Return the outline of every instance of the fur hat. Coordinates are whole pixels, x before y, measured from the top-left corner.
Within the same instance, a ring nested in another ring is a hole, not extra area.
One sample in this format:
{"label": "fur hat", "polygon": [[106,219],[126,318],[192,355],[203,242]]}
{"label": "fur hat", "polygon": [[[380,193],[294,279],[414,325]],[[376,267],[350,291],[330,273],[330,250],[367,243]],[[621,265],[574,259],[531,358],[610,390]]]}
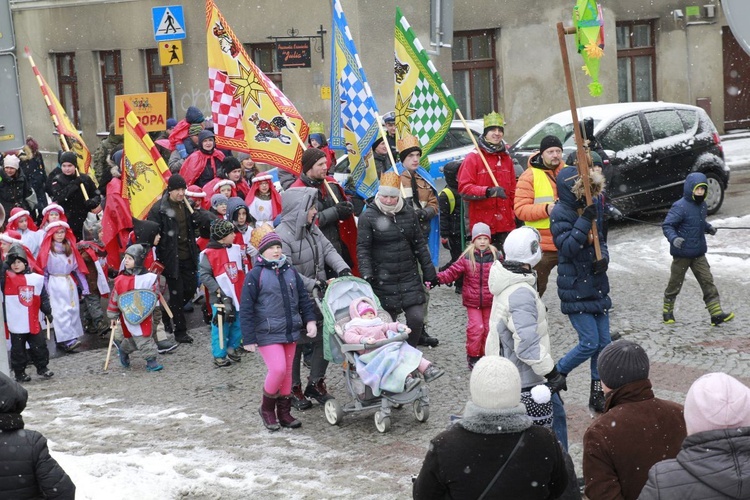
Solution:
{"label": "fur hat", "polygon": [[263,182],[265,181],[270,183],[268,184],[273,184],[273,178],[271,175],[267,174],[260,174],[262,175],[258,175],[254,176],[251,182],[254,184],[257,183]]}
{"label": "fur hat", "polygon": [[49,212],[53,210],[54,210],[62,214],[66,214],[64,208],[60,205],[56,203],[49,203],[42,211],[42,215],[44,216]]}
{"label": "fur hat", "polygon": [[521,384],[519,372],[515,365],[508,359],[495,355],[485,355],[475,365],[470,378],[470,389],[471,399],[474,404],[484,409],[495,410],[516,408],[521,402]]}
{"label": "fur hat", "polygon": [[540,154],[544,152],[547,149],[554,147],[560,148],[562,151],[562,143],[560,139],[556,136],[552,135],[547,135],[541,140],[539,150]]}
{"label": "fur hat", "polygon": [[380,182],[378,190],[378,194],[385,196],[400,196],[400,191],[401,181],[400,176],[392,171],[388,171],[381,175]]}
{"label": "fur hat", "polygon": [[174,174],[169,177],[168,181],[167,186],[168,191],[173,191],[179,189],[187,189],[187,185],[185,179],[179,174]]}
{"label": "fur hat", "polygon": [[77,161],[78,157],[77,156],[74,152],[70,151],[66,151],[61,154],[59,160],[60,166],[64,163],[70,163],[74,165],[77,165]]}
{"label": "fur hat", "polygon": [[399,158],[402,163],[405,160],[407,156],[413,152],[418,151],[422,154],[422,150],[419,143],[418,139],[414,136],[407,133],[397,141],[397,148],[399,152]]}
{"label": "fur hat", "polygon": [[12,154],[7,154],[3,159],[3,166],[6,168],[11,168],[18,169],[20,165],[20,160],[17,156]]}
{"label": "fur hat", "polygon": [[278,234],[273,231],[269,231],[262,237],[259,243],[258,250],[261,255],[264,251],[273,246],[282,246],[282,242]]}
{"label": "fur hat", "polygon": [[648,355],[642,347],[634,342],[622,339],[611,343],[602,350],[598,357],[597,366],[602,383],[611,389],[616,389],[632,382],[648,379],[650,366]]}
{"label": "fur hat", "polygon": [[206,193],[199,186],[195,185],[190,185],[186,190],[186,195],[192,198],[204,198],[206,197]]}
{"label": "fur hat", "polygon": [[542,250],[540,246],[540,234],[533,228],[526,226],[522,226],[510,232],[503,246],[506,261],[519,262],[530,265],[532,268],[541,260],[542,254]]}
{"label": "fur hat", "polygon": [[491,239],[491,235],[490,228],[487,224],[479,222],[475,224],[472,228],[471,237],[472,243],[478,236],[485,236]]}
{"label": "fur hat", "polygon": [[222,168],[225,175],[233,171],[241,169],[241,165],[240,160],[233,156],[226,156],[222,162]]}
{"label": "fur hat", "polygon": [[724,373],[709,373],[697,379],[690,388],[686,396],[684,407],[684,416],[688,435],[710,430],[725,429],[733,429],[750,426],[750,389],[736,379]]}
{"label": "fur hat", "polygon": [[306,173],[322,158],[326,157],[325,153],[321,150],[316,148],[309,148],[303,152],[301,160],[302,166],[302,173]]}
{"label": "fur hat", "polygon": [[227,185],[231,187],[231,188],[235,188],[236,186],[235,182],[231,180],[227,179],[222,179],[214,185],[213,190],[214,193],[219,193],[222,186],[227,186]]}
{"label": "fur hat", "polygon": [[223,205],[227,205],[228,203],[228,199],[225,195],[219,193],[215,194],[211,197],[211,207],[215,209],[216,209],[216,207],[223,204]]}
{"label": "fur hat", "polygon": [[233,223],[229,221],[222,219],[218,219],[212,223],[210,231],[211,239],[215,241],[219,241],[225,237],[235,232],[235,228]]}

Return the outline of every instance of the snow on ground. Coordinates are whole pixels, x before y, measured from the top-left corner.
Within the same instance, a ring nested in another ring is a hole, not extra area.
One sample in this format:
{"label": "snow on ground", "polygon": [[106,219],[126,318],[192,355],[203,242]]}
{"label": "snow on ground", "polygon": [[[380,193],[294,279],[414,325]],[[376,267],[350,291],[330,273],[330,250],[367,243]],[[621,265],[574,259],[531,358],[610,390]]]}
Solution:
{"label": "snow on ground", "polygon": [[726,164],[732,169],[745,168],[750,166],[750,147],[748,147],[748,138],[744,137],[739,139],[723,140],[722,144],[724,152]]}

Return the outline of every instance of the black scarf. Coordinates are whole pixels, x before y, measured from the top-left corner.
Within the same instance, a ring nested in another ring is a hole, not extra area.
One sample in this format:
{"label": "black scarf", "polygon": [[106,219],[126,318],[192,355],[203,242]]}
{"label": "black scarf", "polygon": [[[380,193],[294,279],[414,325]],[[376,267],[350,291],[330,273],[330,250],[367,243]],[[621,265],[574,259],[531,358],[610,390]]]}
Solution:
{"label": "black scarf", "polygon": [[480,136],[478,140],[479,146],[485,151],[491,154],[496,154],[506,152],[506,146],[503,140],[497,145],[487,142],[484,136]]}
{"label": "black scarf", "polygon": [[16,430],[24,428],[24,424],[23,419],[20,413],[4,413],[0,415],[0,431],[9,431]]}

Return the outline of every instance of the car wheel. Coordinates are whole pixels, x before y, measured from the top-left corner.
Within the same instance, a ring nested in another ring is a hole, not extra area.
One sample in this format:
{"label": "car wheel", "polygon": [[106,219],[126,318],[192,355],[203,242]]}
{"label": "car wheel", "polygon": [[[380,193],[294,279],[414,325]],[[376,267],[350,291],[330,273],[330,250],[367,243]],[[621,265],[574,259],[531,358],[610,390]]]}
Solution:
{"label": "car wheel", "polygon": [[705,202],[707,206],[707,210],[708,215],[713,215],[719,210],[723,202],[724,196],[724,187],[719,177],[713,173],[706,173],[708,187]]}

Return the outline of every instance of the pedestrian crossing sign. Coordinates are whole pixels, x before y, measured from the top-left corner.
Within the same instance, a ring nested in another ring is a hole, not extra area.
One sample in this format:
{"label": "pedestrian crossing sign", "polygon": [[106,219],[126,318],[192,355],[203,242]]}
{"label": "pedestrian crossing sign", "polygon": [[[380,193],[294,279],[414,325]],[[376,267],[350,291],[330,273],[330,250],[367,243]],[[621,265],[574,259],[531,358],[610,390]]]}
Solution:
{"label": "pedestrian crossing sign", "polygon": [[186,36],[183,9],[182,5],[171,5],[173,6],[152,7],[152,18],[154,30],[154,37],[157,42],[161,41],[186,39]]}
{"label": "pedestrian crossing sign", "polygon": [[166,66],[182,64],[184,63],[182,48],[182,42],[178,40],[174,40],[170,41],[166,41],[158,43],[160,66]]}

